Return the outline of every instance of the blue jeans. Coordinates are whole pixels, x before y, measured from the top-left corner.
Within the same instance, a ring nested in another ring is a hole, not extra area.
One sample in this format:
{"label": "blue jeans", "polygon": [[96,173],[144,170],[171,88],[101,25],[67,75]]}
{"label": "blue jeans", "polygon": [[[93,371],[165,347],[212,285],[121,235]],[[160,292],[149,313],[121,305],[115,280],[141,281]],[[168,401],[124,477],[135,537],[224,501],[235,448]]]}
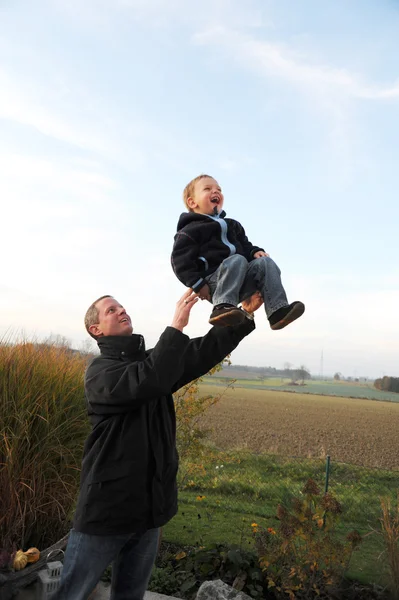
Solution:
{"label": "blue jeans", "polygon": [[209,286],[213,305],[225,303],[235,305],[248,298],[258,290],[262,296],[267,317],[280,308],[289,305],[281,280],[281,273],[279,268],[270,257],[261,257],[249,262],[243,255],[235,254],[224,260],[215,272],[206,278]]}
{"label": "blue jeans", "polygon": [[150,578],[157,551],[160,531],[158,528],[149,530],[140,536],[135,534],[129,534],[105,536],[90,535],[71,530],[65,555],[63,569],[60,586],[53,600],[86,600],[94,589],[108,565],[113,562],[110,600],[142,600]]}

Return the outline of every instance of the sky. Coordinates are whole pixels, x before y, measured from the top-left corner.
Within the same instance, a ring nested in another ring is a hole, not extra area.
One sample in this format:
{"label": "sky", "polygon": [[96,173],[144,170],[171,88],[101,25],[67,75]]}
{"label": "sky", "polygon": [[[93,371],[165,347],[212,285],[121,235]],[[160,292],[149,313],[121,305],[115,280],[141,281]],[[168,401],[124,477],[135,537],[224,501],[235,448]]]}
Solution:
{"label": "sky", "polygon": [[[153,346],[166,326],[171,324],[176,302],[185,290],[172,271],[170,257],[177,221],[184,208],[181,191],[200,172],[215,176],[224,191],[226,214],[242,223],[251,242],[264,248],[279,266],[289,301],[302,300],[306,305],[305,316],[282,331],[271,331],[262,308],[256,314],[256,329],[232,354],[232,363],[259,366],[305,365],[313,375],[341,372],[345,376],[399,376],[398,158],[399,114],[399,4],[393,0],[336,0],[332,2],[271,0],[67,0],[0,0],[0,186],[2,263],[0,285],[0,335],[9,339],[36,339],[60,334],[75,347],[86,347],[88,337],[83,326],[83,315],[93,300],[106,293],[115,296],[131,315],[135,332],[145,335],[147,347]],[[199,301],[184,332],[193,337],[207,333],[211,304]]]}

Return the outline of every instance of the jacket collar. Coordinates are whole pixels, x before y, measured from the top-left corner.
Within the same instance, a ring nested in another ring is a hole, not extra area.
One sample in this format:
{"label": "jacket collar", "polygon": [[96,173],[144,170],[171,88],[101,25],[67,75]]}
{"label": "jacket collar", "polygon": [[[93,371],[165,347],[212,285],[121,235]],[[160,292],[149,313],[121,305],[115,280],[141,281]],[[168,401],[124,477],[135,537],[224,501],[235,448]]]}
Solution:
{"label": "jacket collar", "polygon": [[[192,222],[205,222],[211,219],[215,219],[216,217],[200,213],[189,212],[181,213],[178,223],[177,228],[177,232],[188,224]],[[218,216],[218,218],[224,219],[226,217],[226,213],[223,209]]]}
{"label": "jacket collar", "polygon": [[101,354],[105,354],[109,356],[117,357],[126,356],[130,358],[137,358],[145,353],[145,344],[143,336],[138,334],[133,334],[130,336],[105,336],[98,339],[97,341]]}

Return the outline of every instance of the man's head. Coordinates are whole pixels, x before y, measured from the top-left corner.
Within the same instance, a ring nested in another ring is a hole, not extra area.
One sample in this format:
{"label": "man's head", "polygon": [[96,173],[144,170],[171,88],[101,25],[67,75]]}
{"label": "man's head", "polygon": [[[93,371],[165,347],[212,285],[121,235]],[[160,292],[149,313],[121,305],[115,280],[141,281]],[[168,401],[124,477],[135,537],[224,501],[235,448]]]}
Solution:
{"label": "man's head", "polygon": [[193,179],[185,188],[183,194],[183,200],[189,212],[193,212],[211,215],[215,213],[215,207],[216,209],[216,214],[220,213],[223,207],[224,199],[221,188],[216,180],[210,176],[203,174]]}
{"label": "man's head", "polygon": [[130,318],[121,304],[108,294],[97,299],[89,308],[86,313],[84,321],[87,332],[95,339],[105,336],[128,336],[132,334],[133,330]]}

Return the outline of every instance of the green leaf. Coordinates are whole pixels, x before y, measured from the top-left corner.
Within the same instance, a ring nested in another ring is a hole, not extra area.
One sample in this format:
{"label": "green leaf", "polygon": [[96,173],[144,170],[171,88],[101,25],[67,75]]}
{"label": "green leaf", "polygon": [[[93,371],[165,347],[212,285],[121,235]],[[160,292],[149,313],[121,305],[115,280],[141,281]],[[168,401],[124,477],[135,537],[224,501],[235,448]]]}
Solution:
{"label": "green leaf", "polygon": [[197,584],[197,580],[192,578],[192,579],[187,580],[181,585],[180,590],[182,592],[186,592],[193,588]]}
{"label": "green leaf", "polygon": [[238,566],[242,562],[240,554],[237,551],[233,550],[229,550],[227,554],[228,559],[234,564]]}

